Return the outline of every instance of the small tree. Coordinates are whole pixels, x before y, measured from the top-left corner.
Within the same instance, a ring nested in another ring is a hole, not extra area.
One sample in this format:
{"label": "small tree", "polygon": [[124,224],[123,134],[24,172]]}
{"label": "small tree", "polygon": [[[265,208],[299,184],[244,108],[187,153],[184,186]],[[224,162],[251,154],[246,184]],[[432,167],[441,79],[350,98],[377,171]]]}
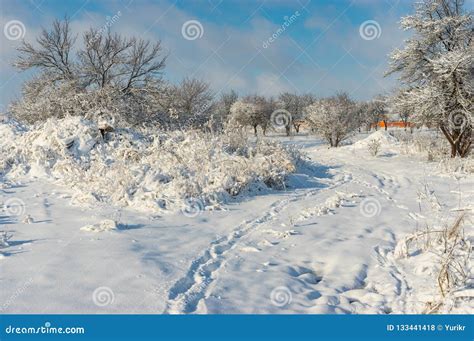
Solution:
{"label": "small tree", "polygon": [[316,99],[314,98],[316,97],[311,94],[306,94],[299,96],[299,105],[298,110],[296,114],[293,118],[293,126],[295,129],[296,133],[299,133],[300,129],[304,122],[306,117],[306,112],[305,108],[315,103]]}
{"label": "small tree", "polygon": [[228,120],[230,115],[230,110],[232,106],[238,99],[238,95],[233,89],[229,92],[225,93],[221,93],[220,97],[215,106],[215,109],[211,116],[212,123],[214,131],[223,131],[225,124]]}
{"label": "small tree", "polygon": [[295,129],[296,133],[298,133],[303,122],[305,115],[305,108],[314,103],[315,100],[313,95],[309,94],[303,95],[299,95],[286,92],[281,94],[278,99],[278,107],[285,110],[291,114],[285,127],[286,133],[289,136],[291,133],[291,125]]}
{"label": "small tree", "polygon": [[315,131],[324,137],[330,145],[332,147],[338,147],[342,141],[346,139],[357,129],[358,125],[356,113],[357,109],[355,104],[345,92],[332,97],[320,100],[306,108],[307,116],[307,120]]}
{"label": "small tree", "polygon": [[154,93],[155,84],[160,82],[161,72],[165,65],[166,56],[162,56],[162,49],[160,40],[154,43],[136,38],[125,38],[120,35],[91,28],[83,36],[83,47],[77,50],[73,49],[77,37],[72,35],[70,22],[67,17],[62,21],[55,20],[50,30],[43,29],[36,41],[35,46],[25,40],[18,49],[19,55],[14,65],[21,70],[36,69],[40,71],[39,75],[24,85],[22,100],[13,104],[12,111],[16,116],[31,123],[51,117],[62,117],[67,114],[97,117],[105,113],[117,115],[116,120],[138,125],[149,120],[153,111],[153,100],[149,94]]}
{"label": "small tree", "polygon": [[229,122],[230,125],[242,128],[250,125],[254,127],[255,135],[256,133],[256,126],[254,126],[257,109],[258,110],[256,105],[242,100],[239,100],[232,104],[230,109],[230,113]]}
{"label": "small tree", "polygon": [[373,126],[375,127],[375,130],[378,130],[378,125],[380,121],[384,122],[385,130],[387,130],[386,104],[385,100],[382,96],[378,96],[373,99],[365,103],[362,110],[365,110],[365,121],[369,128]]}
{"label": "small tree", "polygon": [[389,110],[386,96],[378,95],[372,101],[373,110],[375,111],[375,115],[379,117],[379,118],[384,124],[384,130],[388,131],[388,118]]}
{"label": "small tree", "polygon": [[243,98],[243,101],[248,103],[253,104],[255,111],[251,114],[247,116],[247,120],[245,125],[249,125],[253,127],[255,136],[257,136],[257,126],[261,126],[264,135],[269,124],[271,115],[275,108],[275,102],[272,100],[267,100],[265,97],[257,95],[251,95]]}
{"label": "small tree", "polygon": [[232,106],[238,99],[238,94],[233,90],[229,91],[231,92],[226,93],[222,93],[221,95],[219,107],[221,111],[222,120],[225,121],[226,119],[230,114],[230,110]]}
{"label": "small tree", "polygon": [[179,118],[180,125],[183,127],[199,127],[207,123],[213,110],[214,103],[213,102],[214,95],[210,88],[209,84],[201,80],[192,78],[185,78],[179,85],[173,87],[173,92],[174,101],[173,105]]}
{"label": "small tree", "polygon": [[404,126],[404,130],[406,130],[408,126],[408,123],[412,115],[412,110],[410,106],[406,105],[407,101],[406,97],[404,96],[408,95],[405,92],[401,91],[391,98],[391,105],[396,112],[397,112],[400,119],[403,122]]}

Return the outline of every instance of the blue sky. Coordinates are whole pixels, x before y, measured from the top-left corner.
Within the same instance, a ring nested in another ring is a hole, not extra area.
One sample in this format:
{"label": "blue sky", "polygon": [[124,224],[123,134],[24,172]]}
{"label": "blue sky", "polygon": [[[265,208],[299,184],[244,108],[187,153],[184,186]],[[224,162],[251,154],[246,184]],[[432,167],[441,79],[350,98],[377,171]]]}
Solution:
{"label": "blue sky", "polygon": [[[48,27],[53,18],[60,18],[67,14],[72,17],[73,28],[78,34],[91,26],[100,28],[120,11],[120,17],[111,26],[110,30],[147,39],[160,39],[170,55],[163,78],[176,83],[186,76],[196,77],[210,82],[216,93],[234,88],[242,95],[256,93],[275,96],[284,91],[302,93],[311,92],[318,96],[327,96],[339,91],[348,91],[355,99],[367,99],[379,93],[387,93],[397,85],[396,79],[382,77],[387,67],[387,56],[392,49],[401,45],[408,34],[398,28],[398,19],[412,11],[413,1],[397,0],[314,1],[302,0],[269,0],[265,1],[235,0],[158,1],[144,0],[104,0],[100,1],[72,0],[68,1],[54,0],[0,0],[1,22],[2,27],[12,20],[19,20],[25,25],[25,40],[32,41],[43,27]],[[20,96],[21,83],[31,77],[31,73],[18,73],[11,65],[20,41],[7,39],[4,32],[1,36],[0,71],[0,105],[4,109],[11,100]],[[197,20],[202,26],[202,36],[193,40],[184,39],[181,28],[188,20]],[[375,39],[367,40],[360,35],[360,25],[369,20],[375,21],[378,26]],[[293,15],[294,20],[268,45],[268,39]]]}

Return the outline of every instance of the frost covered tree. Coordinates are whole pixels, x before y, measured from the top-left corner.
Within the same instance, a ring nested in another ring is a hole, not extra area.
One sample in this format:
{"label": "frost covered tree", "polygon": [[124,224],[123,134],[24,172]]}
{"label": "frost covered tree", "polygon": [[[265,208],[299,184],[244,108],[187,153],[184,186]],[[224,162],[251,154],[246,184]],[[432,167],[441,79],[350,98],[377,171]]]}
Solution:
{"label": "frost covered tree", "polygon": [[272,97],[269,98],[261,97],[263,100],[257,103],[257,106],[259,114],[258,119],[259,117],[259,125],[261,126],[263,133],[263,135],[266,135],[266,132],[271,121],[272,114],[274,113],[277,108],[277,101]]}
{"label": "frost covered tree", "polygon": [[22,92],[22,96],[21,100],[12,102],[10,109],[14,117],[24,122],[32,124],[39,121],[43,121],[51,117],[63,118],[68,115],[84,114],[81,106],[84,90],[76,80],[70,80],[59,82],[56,81],[57,74],[45,72],[37,75],[23,85]]}
{"label": "frost covered tree", "polygon": [[272,112],[276,109],[276,102],[272,99],[266,99],[265,97],[256,95],[249,95],[236,102],[232,105],[230,119],[231,123],[236,124],[241,127],[250,126],[253,128],[255,136],[257,136],[257,127],[261,126],[264,135],[266,133]]}
{"label": "frost covered tree", "polygon": [[231,92],[221,94],[218,107],[219,105],[220,116],[222,117],[223,121],[230,115],[230,110],[232,106],[238,99],[238,94],[233,90],[229,91]]}
{"label": "frost covered tree", "polygon": [[211,116],[215,109],[214,100],[214,95],[209,84],[199,79],[185,78],[178,85],[166,84],[158,95],[158,101],[160,104],[160,110],[169,114],[172,125],[180,128],[201,127],[208,124]]}
{"label": "frost covered tree", "polygon": [[299,133],[301,127],[305,121],[306,116],[306,112],[305,108],[315,103],[316,99],[314,95],[310,94],[304,94],[299,96],[299,109],[293,121],[293,128],[294,126],[296,132]]}
{"label": "frost covered tree", "polygon": [[278,100],[279,107],[291,114],[284,121],[286,134],[288,137],[291,133],[291,127],[293,123],[297,118],[300,114],[300,100],[299,95],[286,92],[279,95]]}
{"label": "frost covered tree", "polygon": [[[18,48],[18,57],[14,64],[19,70],[39,69],[39,74],[24,85],[22,101],[14,103],[12,113],[19,118],[32,123],[50,117],[62,117],[68,114],[85,116],[110,114],[119,115],[116,119],[139,125],[149,119],[152,110],[151,103],[144,103],[151,98],[147,93],[152,92],[155,83],[160,80],[166,59],[159,40],[154,43],[133,37],[128,39],[120,35],[91,28],[83,36],[82,47],[74,49],[77,38],[71,32],[70,20],[66,17],[63,21],[55,20],[50,30],[43,29],[34,44],[24,41]],[[95,102],[91,99],[95,98],[99,101]]]}
{"label": "frost covered tree", "polygon": [[37,39],[35,45],[24,40],[18,48],[19,55],[14,65],[21,70],[36,68],[51,75],[55,75],[57,80],[69,80],[73,79],[80,80],[85,87],[93,85],[101,88],[111,85],[116,86],[125,91],[143,84],[147,80],[160,76],[166,60],[166,56],[162,56],[163,52],[161,41],[152,42],[134,37],[126,38],[120,35],[91,28],[83,34],[83,47],[74,51],[74,45],[77,39],[71,32],[70,20],[66,17],[63,21],[55,20],[50,30],[43,29]]}
{"label": "frost covered tree", "polygon": [[210,84],[198,79],[190,78],[186,78],[175,88],[176,104],[180,112],[185,115],[200,116],[198,115],[204,116],[210,112],[213,102],[214,94],[210,88]]}
{"label": "frost covered tree", "polygon": [[257,133],[256,127],[258,126],[258,108],[256,104],[243,100],[239,100],[232,104],[230,110],[229,125],[242,128],[248,126],[254,127],[255,136]]}
{"label": "frost covered tree", "polygon": [[71,57],[72,53],[72,49],[77,37],[72,35],[69,20],[66,16],[65,21],[55,20],[50,30],[43,29],[36,41],[37,48],[25,40],[18,48],[19,56],[13,65],[22,70],[27,70],[33,68],[37,68],[48,74],[53,79],[71,79],[76,77],[77,70],[74,62]]}
{"label": "frost covered tree", "polygon": [[346,93],[342,93],[332,97],[319,100],[306,108],[307,116],[306,120],[307,120],[314,131],[319,134],[327,140],[331,147],[337,147],[357,129],[359,125],[357,117],[357,107],[354,101],[350,99]]}
{"label": "frost covered tree", "polygon": [[103,33],[95,29],[91,29],[84,34],[84,48],[79,51],[79,64],[80,70],[78,75],[89,87],[89,85],[101,88],[111,85],[118,87],[121,91],[126,92],[134,88],[138,88],[148,80],[159,77],[165,64],[166,57],[160,57],[162,49],[160,41],[154,43],[133,37],[128,39],[118,34],[112,34],[111,32]]}
{"label": "frost covered tree", "polygon": [[210,114],[209,122],[208,124],[212,132],[221,132],[224,130],[226,122],[229,120],[231,106],[238,100],[238,94],[233,90],[227,92],[221,93],[218,100],[214,104],[212,112]]}
{"label": "frost covered tree", "polygon": [[404,125],[404,129],[406,130],[408,126],[408,123],[412,116],[412,110],[410,106],[406,104],[407,102],[407,93],[403,91],[400,91],[390,98],[391,106],[397,112],[398,116],[403,123]]}
{"label": "frost covered tree", "polygon": [[381,120],[384,124],[385,131],[388,129],[388,111],[387,98],[383,96],[379,95],[370,100],[368,104],[368,118],[371,125],[375,125],[375,129],[378,129],[378,124]]}
{"label": "frost covered tree", "polygon": [[287,126],[285,127],[287,135],[290,135],[292,125],[295,130],[297,134],[298,133],[302,124],[303,124],[305,115],[305,108],[310,105],[314,103],[315,100],[313,95],[309,94],[301,95],[286,92],[281,94],[278,98],[278,106],[291,114],[291,116],[288,120]]}
{"label": "frost covered tree", "polygon": [[464,157],[468,155],[471,149],[472,135],[474,84],[474,49],[473,44],[474,30],[472,13],[467,13],[463,8],[464,2],[460,0],[425,0],[416,4],[415,14],[402,18],[401,25],[403,29],[415,31],[413,37],[407,40],[403,50],[397,49],[392,53],[390,67],[388,74],[399,73],[401,82],[404,87],[405,96],[400,97],[400,105],[410,109],[413,114],[413,118],[418,124],[436,125],[442,132],[451,146],[451,157],[459,156]]}

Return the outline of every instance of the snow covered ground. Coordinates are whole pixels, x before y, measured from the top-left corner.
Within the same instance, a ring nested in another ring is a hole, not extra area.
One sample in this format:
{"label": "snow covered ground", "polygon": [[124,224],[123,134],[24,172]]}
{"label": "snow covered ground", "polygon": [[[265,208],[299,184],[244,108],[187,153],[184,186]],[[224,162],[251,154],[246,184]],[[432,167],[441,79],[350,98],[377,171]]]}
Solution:
{"label": "snow covered ground", "polygon": [[[302,150],[313,160],[313,164],[304,164],[290,177],[285,190],[264,191],[261,195],[238,196],[219,210],[200,212],[195,216],[180,213],[154,215],[101,202],[88,207],[70,205],[72,193],[68,188],[44,180],[25,177],[20,181],[3,180],[0,184],[0,229],[12,235],[0,251],[0,310],[7,313],[376,313],[426,313],[440,297],[436,282],[438,267],[435,254],[416,250],[403,258],[394,252],[399,242],[428,223],[451,223],[458,209],[473,210],[474,176],[465,174],[449,175],[439,171],[437,164],[412,155],[404,155],[391,137],[379,132],[376,137],[382,139],[382,149],[376,158],[367,151],[367,140],[335,149],[310,136],[272,137]],[[467,259],[470,281],[447,297],[439,311],[454,313],[474,313],[472,270]],[[464,227],[467,240],[473,241],[472,221],[467,219]]]}

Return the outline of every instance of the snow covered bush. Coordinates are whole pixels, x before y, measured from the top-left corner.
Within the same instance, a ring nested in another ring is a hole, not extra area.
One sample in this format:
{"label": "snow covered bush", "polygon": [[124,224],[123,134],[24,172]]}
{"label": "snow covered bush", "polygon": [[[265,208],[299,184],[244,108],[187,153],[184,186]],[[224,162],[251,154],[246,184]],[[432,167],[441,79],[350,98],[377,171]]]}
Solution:
{"label": "snow covered bush", "polygon": [[374,140],[369,141],[367,145],[367,147],[371,155],[375,157],[376,156],[377,156],[380,150],[382,144],[381,144],[380,140],[376,139],[372,139]]}
{"label": "snow covered bush", "polygon": [[463,10],[463,0],[425,0],[416,4],[416,12],[412,15],[402,18],[401,25],[404,30],[414,30],[413,38],[408,39],[403,50],[396,49],[392,54],[389,74],[400,72],[400,79],[404,87],[402,95],[398,97],[398,106],[402,112],[411,109],[415,123],[438,127],[451,146],[451,157],[459,156],[466,157],[471,150],[474,108],[474,86],[473,79],[474,63],[473,36],[474,24],[472,13]]}
{"label": "snow covered bush", "polygon": [[412,281],[423,280],[413,287],[412,295],[417,299],[412,302],[417,313],[461,313],[472,308],[472,289],[469,282],[472,275],[471,254],[473,233],[468,227],[472,225],[472,217],[469,207],[470,202],[463,202],[460,196],[457,208],[448,210],[449,206],[440,199],[435,191],[425,182],[418,191],[417,198],[419,209],[415,231],[399,239],[393,251],[393,256],[398,266],[405,269],[405,278]]}
{"label": "snow covered bush", "polygon": [[357,107],[347,94],[343,93],[332,97],[320,100],[306,108],[307,115],[306,119],[314,131],[324,137],[331,147],[338,147],[340,143],[349,137],[359,126],[356,115]]}
{"label": "snow covered bush", "polygon": [[9,162],[4,168],[6,175],[13,178],[28,175],[54,180],[76,191],[72,200],[76,203],[110,202],[117,205],[130,206],[142,210],[173,210],[179,208],[190,198],[201,201],[204,206],[218,204],[230,196],[237,195],[243,191],[266,188],[284,188],[287,174],[294,172],[300,154],[281,145],[262,141],[252,144],[242,139],[237,144],[225,135],[207,134],[199,130],[177,131],[157,133],[155,129],[142,128],[140,132],[129,129],[117,129],[102,135],[97,124],[79,117],[67,117],[63,119],[50,119],[27,130],[18,129],[12,124],[0,124],[0,131],[9,131],[10,138],[0,140],[0,156]]}
{"label": "snow covered bush", "polygon": [[429,275],[435,284],[438,295],[433,295],[432,300],[427,302],[423,313],[447,313],[454,307],[463,305],[462,300],[464,296],[459,294],[465,290],[468,298],[470,296],[466,285],[470,277],[471,268],[470,263],[471,243],[470,245],[469,237],[464,231],[465,222],[470,219],[465,214],[461,214],[450,223],[443,226],[429,226],[425,229],[406,236],[399,241],[396,246],[394,252],[394,256],[399,259],[405,259],[405,262],[414,265],[414,269],[424,268],[424,273]]}
{"label": "snow covered bush", "polygon": [[413,136],[413,144],[417,153],[425,153],[427,161],[438,161],[446,155],[446,144],[444,140],[440,139],[440,137],[430,132],[425,133],[417,134]]}
{"label": "snow covered bush", "polygon": [[13,236],[13,234],[9,232],[5,231],[0,231],[0,249],[9,247],[10,246],[9,241]]}
{"label": "snow covered bush", "polygon": [[45,74],[40,77],[29,82],[24,86],[22,99],[11,104],[11,111],[14,117],[22,122],[32,124],[36,122],[43,122],[50,117],[61,118],[68,116],[80,116],[96,122],[108,121],[115,126],[134,126],[155,121],[154,113],[149,96],[149,92],[142,89],[132,89],[126,94],[121,92],[119,88],[109,85],[102,88],[87,90],[80,87],[76,81],[53,82]]}

